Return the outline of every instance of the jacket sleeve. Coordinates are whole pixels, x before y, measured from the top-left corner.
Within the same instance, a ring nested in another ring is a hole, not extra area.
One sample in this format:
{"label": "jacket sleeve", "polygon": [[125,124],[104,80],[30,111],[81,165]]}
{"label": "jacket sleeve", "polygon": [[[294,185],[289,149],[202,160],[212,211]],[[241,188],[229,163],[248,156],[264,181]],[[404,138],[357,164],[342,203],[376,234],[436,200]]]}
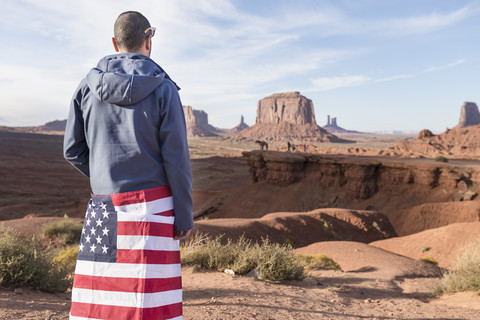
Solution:
{"label": "jacket sleeve", "polygon": [[192,177],[190,159],[186,134],[186,127],[183,109],[177,89],[171,81],[165,80],[160,97],[161,121],[159,132],[162,156],[167,177],[173,198],[175,219],[175,229],[182,231],[193,229],[192,181]]}
{"label": "jacket sleeve", "polygon": [[81,106],[82,96],[82,82],[74,95],[71,102],[64,137],[64,156],[66,160],[82,173],[88,177],[89,177],[89,149],[86,141],[84,127],[84,120],[82,116]]}

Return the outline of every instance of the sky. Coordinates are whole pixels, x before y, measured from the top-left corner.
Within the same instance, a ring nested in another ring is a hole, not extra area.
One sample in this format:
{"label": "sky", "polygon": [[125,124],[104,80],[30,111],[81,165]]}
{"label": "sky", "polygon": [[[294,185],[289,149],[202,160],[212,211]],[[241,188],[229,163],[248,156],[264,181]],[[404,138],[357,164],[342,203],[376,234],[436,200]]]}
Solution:
{"label": "sky", "polygon": [[461,105],[466,101],[480,103],[480,1],[420,0],[191,0],[128,0],[77,1],[3,0],[0,20],[0,125],[13,126],[40,125],[56,119],[66,119],[72,95],[80,81],[101,57],[115,53],[111,42],[114,21],[120,13],[130,10],[142,12],[157,29],[152,45],[152,59],[162,66],[179,86],[182,103],[207,112],[210,124],[222,128],[235,127],[243,114],[248,125],[255,124],[257,104],[260,99],[279,92],[297,91],[313,101],[317,123],[321,126],[326,124],[327,115],[337,118],[338,125],[346,129],[371,132],[397,130],[414,132],[427,128],[435,132],[442,132],[458,123]]}

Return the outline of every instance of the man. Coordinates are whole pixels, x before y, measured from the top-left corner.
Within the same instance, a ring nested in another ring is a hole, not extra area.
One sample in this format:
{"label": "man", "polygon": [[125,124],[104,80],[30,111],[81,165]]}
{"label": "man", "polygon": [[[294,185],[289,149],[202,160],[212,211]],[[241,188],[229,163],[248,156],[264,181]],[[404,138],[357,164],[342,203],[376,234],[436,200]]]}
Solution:
{"label": "man", "polygon": [[179,241],[188,237],[193,227],[191,187],[191,171],[183,109],[178,93],[179,89],[162,68],[149,58],[155,29],[141,13],[130,11],[120,14],[115,23],[113,45],[118,54],[105,57],[82,80],[72,99],[64,140],[64,156],[69,162],[90,179],[92,194],[84,221],[72,292],[71,319],[182,319],[182,301]]}

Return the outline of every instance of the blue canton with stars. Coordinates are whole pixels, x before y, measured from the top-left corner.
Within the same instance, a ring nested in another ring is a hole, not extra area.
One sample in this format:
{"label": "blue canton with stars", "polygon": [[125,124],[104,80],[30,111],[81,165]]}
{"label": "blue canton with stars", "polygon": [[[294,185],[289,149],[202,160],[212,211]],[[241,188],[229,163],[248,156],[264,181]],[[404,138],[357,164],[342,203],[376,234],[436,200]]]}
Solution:
{"label": "blue canton with stars", "polygon": [[92,197],[88,204],[81,236],[78,258],[80,260],[84,260],[106,262],[116,262],[117,214],[110,197]]}

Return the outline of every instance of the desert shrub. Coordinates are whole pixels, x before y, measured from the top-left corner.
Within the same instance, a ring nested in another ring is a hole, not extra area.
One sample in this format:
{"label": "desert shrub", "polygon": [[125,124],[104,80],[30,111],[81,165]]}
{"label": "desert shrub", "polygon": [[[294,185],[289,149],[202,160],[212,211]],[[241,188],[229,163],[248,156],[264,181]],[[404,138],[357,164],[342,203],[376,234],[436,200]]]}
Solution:
{"label": "desert shrub", "polygon": [[235,257],[235,245],[229,240],[227,244],[222,245],[221,241],[221,237],[212,238],[206,235],[196,235],[184,243],[181,248],[181,255],[182,263],[205,269],[213,269],[221,271],[234,263]]}
{"label": "desert shrub", "polygon": [[41,247],[40,241],[34,238],[21,237],[17,233],[10,229],[0,229],[0,285],[17,287],[20,286],[31,286],[47,292],[63,292],[71,286],[71,282],[68,271],[55,263],[52,259],[52,251]]}
{"label": "desert shrub", "polygon": [[63,269],[70,273],[73,273],[75,268],[78,254],[79,250],[78,246],[71,246],[66,248],[59,251],[57,255],[53,258],[53,262],[58,268]]}
{"label": "desert shrub", "polygon": [[424,256],[420,258],[420,260],[434,265],[438,265],[438,261],[434,258],[430,256]]}
{"label": "desert shrub", "polygon": [[43,228],[43,235],[54,238],[54,237],[60,239],[61,242],[65,244],[70,244],[79,242],[81,235],[83,226],[70,220],[65,219],[46,224]]}
{"label": "desert shrub", "polygon": [[434,294],[439,295],[439,294],[466,291],[478,291],[480,295],[480,239],[468,246],[464,253],[459,259],[455,270],[445,273],[443,278],[435,285]]}
{"label": "desert shrub", "polygon": [[293,247],[268,243],[268,241],[264,241],[260,254],[259,269],[259,279],[270,282],[278,283],[283,280],[300,280],[304,278],[304,267],[297,262],[293,255],[292,248]]}
{"label": "desert shrub", "polygon": [[329,238],[335,240],[337,238],[332,224],[325,221],[323,224],[323,226],[324,230]]}
{"label": "desert shrub", "polygon": [[435,159],[435,161],[444,162],[448,162],[448,158],[447,158],[443,156],[437,156]]}
{"label": "desert shrub", "polygon": [[299,254],[295,256],[295,257],[300,264],[310,269],[315,269],[332,270],[341,271],[341,268],[334,260],[327,256],[322,254],[316,255],[305,255]]}
{"label": "desert shrub", "polygon": [[304,268],[293,257],[292,247],[288,245],[271,244],[268,240],[263,240],[260,244],[242,237],[235,242],[230,239],[227,240],[225,244],[221,244],[222,237],[213,238],[207,235],[199,235],[197,234],[181,245],[181,259],[183,264],[190,265],[198,268],[219,270],[230,269],[239,274],[245,274],[257,268],[259,278],[265,281],[278,282],[282,280],[303,279]]}

